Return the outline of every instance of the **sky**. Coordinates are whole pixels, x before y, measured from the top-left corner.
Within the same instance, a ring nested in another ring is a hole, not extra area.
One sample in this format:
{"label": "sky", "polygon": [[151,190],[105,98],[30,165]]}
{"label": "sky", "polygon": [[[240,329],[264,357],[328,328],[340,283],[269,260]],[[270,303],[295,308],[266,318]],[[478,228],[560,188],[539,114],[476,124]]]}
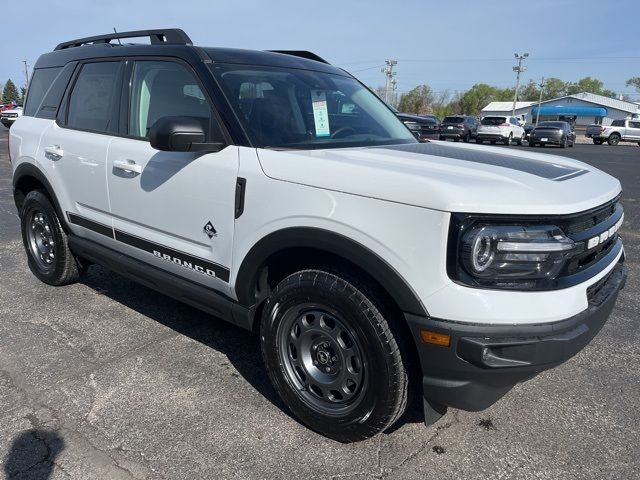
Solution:
{"label": "sky", "polygon": [[330,62],[347,70],[371,87],[384,85],[384,77],[381,72],[385,59],[395,59],[399,92],[407,91],[419,84],[428,83],[436,92],[465,90],[477,83],[487,83],[501,87],[511,87],[515,85],[514,53],[529,53],[522,82],[543,77],[557,77],[570,82],[589,75],[604,81],[605,87],[618,93],[632,94],[634,101],[640,101],[640,93],[624,85],[627,79],[640,75],[640,0],[475,0],[398,0],[394,2],[374,0],[325,0],[318,2],[279,0],[262,1],[252,0],[217,1],[209,0],[3,0],[0,9],[4,20],[2,29],[4,41],[0,42],[0,85],[10,78],[19,85],[25,84],[23,59],[32,67],[39,55],[51,50],[62,41],[109,32],[115,27],[118,31],[174,27],[182,28],[197,45],[259,49],[289,49],[313,51]]}

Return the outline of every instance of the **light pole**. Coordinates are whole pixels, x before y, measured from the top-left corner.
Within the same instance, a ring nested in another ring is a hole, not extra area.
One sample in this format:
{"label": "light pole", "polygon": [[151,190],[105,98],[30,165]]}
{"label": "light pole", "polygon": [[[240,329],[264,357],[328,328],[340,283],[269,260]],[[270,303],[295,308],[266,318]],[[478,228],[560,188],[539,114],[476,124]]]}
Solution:
{"label": "light pole", "polygon": [[385,60],[386,65],[381,71],[385,74],[386,78],[385,85],[385,90],[384,99],[385,103],[389,104],[390,100],[390,94],[391,82],[394,78],[395,74],[393,71],[394,66],[398,63],[396,60]]}
{"label": "light pole", "polygon": [[545,85],[545,80],[543,76],[539,85],[540,89],[539,99],[537,112],[536,119],[536,125],[538,125],[540,113],[541,104],[543,93],[544,88],[546,84]]}
{"label": "light pole", "polygon": [[529,56],[529,53],[520,54],[515,52],[514,56],[518,61],[518,65],[513,67],[513,71],[517,72],[517,78],[514,97],[512,112],[512,116],[515,116],[516,104],[518,96],[519,87],[520,79],[520,73],[526,71],[527,67],[522,65],[523,60]]}

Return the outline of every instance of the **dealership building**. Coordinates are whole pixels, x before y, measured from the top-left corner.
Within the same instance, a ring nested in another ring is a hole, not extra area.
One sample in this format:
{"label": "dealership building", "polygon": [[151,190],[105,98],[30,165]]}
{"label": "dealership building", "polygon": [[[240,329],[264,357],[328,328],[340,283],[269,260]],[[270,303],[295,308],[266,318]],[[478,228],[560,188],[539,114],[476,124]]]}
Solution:
{"label": "dealership building", "polygon": [[[614,121],[640,115],[640,106],[636,103],[585,92],[575,94],[545,101],[538,106],[538,102],[516,102],[516,115],[525,115],[527,123],[534,123],[539,112],[540,121],[547,120],[564,120],[578,126],[583,126],[594,124],[610,125]],[[493,115],[512,115],[513,102],[492,102],[481,111],[481,117]]]}

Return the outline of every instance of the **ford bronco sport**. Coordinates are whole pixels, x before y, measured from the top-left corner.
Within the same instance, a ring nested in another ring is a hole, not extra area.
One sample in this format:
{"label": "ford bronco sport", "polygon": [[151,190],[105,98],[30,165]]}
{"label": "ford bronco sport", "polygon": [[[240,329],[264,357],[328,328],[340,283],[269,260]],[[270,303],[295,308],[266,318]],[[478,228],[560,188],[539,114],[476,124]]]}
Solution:
{"label": "ford bronco sport", "polygon": [[[474,411],[490,407],[516,384],[567,360],[590,342],[608,318],[626,278],[623,246],[618,231],[623,219],[618,180],[590,166],[565,158],[465,144],[419,143],[392,111],[354,77],[307,51],[257,51],[195,47],[184,32],[176,29],[115,33],[65,42],[38,59],[22,116],[9,131],[14,190],[29,268],[39,280],[57,286],[74,283],[90,263],[101,265],[259,335],[266,370],[277,392],[295,415],[310,428],[343,442],[364,439],[388,428],[403,414],[415,391],[421,394],[426,424],[434,423],[449,407]],[[148,36],[150,44],[120,44],[120,40]]]}

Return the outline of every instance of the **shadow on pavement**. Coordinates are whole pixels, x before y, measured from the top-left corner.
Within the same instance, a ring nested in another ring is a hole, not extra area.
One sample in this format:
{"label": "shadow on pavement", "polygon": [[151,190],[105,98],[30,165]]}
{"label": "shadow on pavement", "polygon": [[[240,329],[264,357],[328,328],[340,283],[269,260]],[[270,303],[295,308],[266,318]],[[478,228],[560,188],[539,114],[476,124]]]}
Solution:
{"label": "shadow on pavement", "polygon": [[[216,318],[180,302],[127,279],[100,266],[93,265],[81,279],[83,284],[121,304],[169,328],[225,355],[236,370],[257,391],[289,417],[295,419],[272,386],[262,359],[258,336],[222,320]],[[407,423],[419,423],[423,421],[421,409],[412,405],[398,422],[386,432],[391,433]]]}
{"label": "shadow on pavement", "polygon": [[46,429],[36,428],[19,433],[14,439],[4,465],[4,470],[7,479],[17,478],[35,480],[47,480],[52,474],[55,464],[56,457],[65,449],[64,439],[55,431]]}

